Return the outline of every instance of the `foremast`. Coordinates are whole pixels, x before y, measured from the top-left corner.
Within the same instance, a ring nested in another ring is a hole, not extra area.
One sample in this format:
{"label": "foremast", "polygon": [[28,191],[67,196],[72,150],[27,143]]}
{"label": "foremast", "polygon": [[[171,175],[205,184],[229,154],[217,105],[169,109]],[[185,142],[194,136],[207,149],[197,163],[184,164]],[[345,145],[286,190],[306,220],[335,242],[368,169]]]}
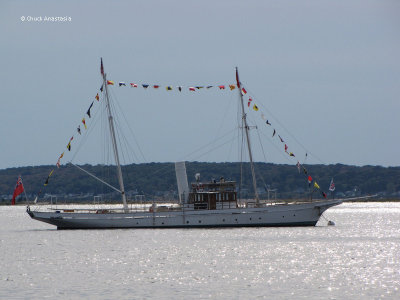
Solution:
{"label": "foremast", "polygon": [[117,169],[118,183],[119,181],[120,190],[122,198],[123,206],[125,212],[128,212],[128,208],[125,191],[122,173],[119,157],[119,154],[117,146],[115,133],[114,126],[113,116],[112,116],[109,98],[108,91],[106,75],[104,72],[103,63],[101,59],[101,73],[103,77],[103,88],[104,86],[106,104],[108,116],[109,126],[113,148],[113,151],[116,165]]}
{"label": "foremast", "polygon": [[243,94],[242,94],[240,81],[239,78],[238,69],[236,66],[236,75],[237,85],[239,93],[241,103],[242,111],[242,123],[245,132],[249,156],[252,176],[253,187],[255,195],[256,205],[259,206],[259,196],[257,190],[256,178],[255,173],[253,160],[251,146],[249,134],[249,127],[247,123],[247,119],[246,114],[244,108]]}

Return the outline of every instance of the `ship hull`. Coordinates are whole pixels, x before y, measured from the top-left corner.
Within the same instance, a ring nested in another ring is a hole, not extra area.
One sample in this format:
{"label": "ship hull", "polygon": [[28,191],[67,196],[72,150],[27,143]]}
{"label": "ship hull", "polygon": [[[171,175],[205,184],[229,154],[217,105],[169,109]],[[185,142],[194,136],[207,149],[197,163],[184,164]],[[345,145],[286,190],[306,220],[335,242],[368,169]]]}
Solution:
{"label": "ship hull", "polygon": [[101,213],[90,212],[36,211],[32,211],[28,208],[28,213],[33,219],[54,225],[59,229],[95,229],[140,228],[201,228],[224,227],[258,227],[281,226],[315,226],[323,212],[330,207],[340,204],[341,200],[332,200],[307,203],[280,205],[270,205],[258,208],[243,208],[212,210],[187,210],[159,212]]}

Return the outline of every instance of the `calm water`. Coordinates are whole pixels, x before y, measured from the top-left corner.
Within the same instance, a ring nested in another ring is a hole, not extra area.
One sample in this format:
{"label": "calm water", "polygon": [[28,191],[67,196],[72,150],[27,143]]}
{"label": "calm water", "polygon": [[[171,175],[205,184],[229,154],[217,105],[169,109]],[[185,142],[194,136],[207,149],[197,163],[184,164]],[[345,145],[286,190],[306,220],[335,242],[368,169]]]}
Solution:
{"label": "calm water", "polygon": [[24,207],[0,207],[0,299],[86,298],[97,299],[143,299],[147,298],[176,299],[200,298],[239,299],[267,298],[272,299],[302,298],[313,299],[375,299],[379,298],[400,299],[400,203],[348,203],[329,210],[324,215],[335,222],[337,226],[325,226],[326,221],[321,220],[318,227],[302,228],[174,229],[58,231],[51,226],[29,219]]}

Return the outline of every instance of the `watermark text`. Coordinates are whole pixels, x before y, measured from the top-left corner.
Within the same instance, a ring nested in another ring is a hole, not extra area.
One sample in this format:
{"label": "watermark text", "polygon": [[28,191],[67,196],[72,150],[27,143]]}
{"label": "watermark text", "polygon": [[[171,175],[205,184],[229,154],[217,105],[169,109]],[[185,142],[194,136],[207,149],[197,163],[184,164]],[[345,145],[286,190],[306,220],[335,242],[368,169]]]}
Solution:
{"label": "watermark text", "polygon": [[70,16],[21,16],[20,19],[23,22],[38,22],[36,23],[46,22],[53,23],[72,22],[72,17]]}

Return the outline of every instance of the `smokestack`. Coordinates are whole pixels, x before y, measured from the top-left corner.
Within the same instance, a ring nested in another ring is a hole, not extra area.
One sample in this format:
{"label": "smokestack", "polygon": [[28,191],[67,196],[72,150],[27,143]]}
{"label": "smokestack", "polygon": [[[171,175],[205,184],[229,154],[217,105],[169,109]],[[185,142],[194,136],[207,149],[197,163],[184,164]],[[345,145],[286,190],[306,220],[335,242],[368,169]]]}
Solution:
{"label": "smokestack", "polygon": [[187,202],[189,195],[189,189],[187,177],[185,162],[181,162],[177,162],[175,163],[175,167],[177,182],[178,188],[179,200],[181,204],[187,203]]}

